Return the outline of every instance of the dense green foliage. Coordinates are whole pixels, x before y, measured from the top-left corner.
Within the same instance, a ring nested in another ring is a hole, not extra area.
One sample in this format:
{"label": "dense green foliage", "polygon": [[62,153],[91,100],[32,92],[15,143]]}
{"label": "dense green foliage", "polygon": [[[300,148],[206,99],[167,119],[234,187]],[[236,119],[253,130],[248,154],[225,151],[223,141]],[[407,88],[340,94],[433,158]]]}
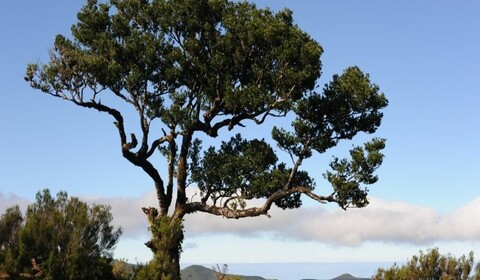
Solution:
{"label": "dense green foliage", "polygon": [[54,199],[48,190],[37,193],[35,204],[29,205],[24,218],[18,207],[9,208],[0,220],[0,272],[10,275],[10,279],[22,279],[26,277],[37,275],[43,279],[100,279],[113,279],[111,263],[112,259],[112,251],[121,234],[121,229],[114,229],[111,224],[112,218],[109,206],[97,205],[90,206],[74,197],[69,198],[66,193],[60,191]]}
{"label": "dense green foliage", "polygon": [[467,256],[462,256],[458,258],[450,255],[440,255],[438,248],[427,250],[427,253],[420,251],[419,256],[414,256],[403,265],[402,266],[394,265],[388,269],[379,269],[374,277],[375,280],[480,280],[480,262],[474,268],[474,257],[472,252]]}
{"label": "dense green foliage", "polygon": [[[71,102],[78,106],[97,110],[113,117],[119,136],[122,155],[130,162],[144,171],[153,180],[160,208],[145,211],[150,222],[153,238],[148,244],[156,254],[154,261],[159,265],[166,256],[178,265],[160,265],[158,269],[174,269],[174,271],[159,271],[150,279],[157,279],[165,273],[179,279],[178,261],[181,249],[181,239],[174,237],[176,252],[162,245],[161,231],[155,230],[160,223],[174,233],[185,215],[200,212],[236,219],[268,214],[272,205],[287,209],[300,207],[302,194],[321,203],[333,202],[345,209],[349,207],[365,207],[368,203],[366,185],[377,181],[374,171],[382,164],[385,140],[376,138],[362,146],[353,148],[348,159],[335,158],[330,164],[331,170],[323,174],[333,186],[319,188],[325,195],[314,194],[316,183],[308,171],[301,168],[304,161],[335,147],[341,140],[350,140],[360,133],[374,133],[380,125],[387,99],[358,67],[349,67],[318,91],[317,83],[320,76],[322,47],[294,23],[292,12],[286,9],[275,13],[268,9],[260,9],[248,2],[221,0],[88,0],[78,15],[78,22],[72,28],[72,36],[57,35],[49,64],[29,64],[25,78],[31,86],[45,93]],[[214,142],[218,135],[231,136],[228,131],[247,126],[262,125],[268,120],[286,116],[295,118],[288,129],[281,121],[274,127],[270,138],[262,140],[239,134],[221,143]],[[139,128],[126,131],[125,120],[133,115],[123,104],[132,107]],[[200,191],[195,201],[187,198],[188,186],[197,186]],[[248,202],[254,199],[265,201],[262,207],[252,207]],[[287,163],[279,161],[282,152],[292,159]],[[160,165],[154,155],[164,155],[165,163]],[[206,140],[211,147],[205,149],[201,142]]]}

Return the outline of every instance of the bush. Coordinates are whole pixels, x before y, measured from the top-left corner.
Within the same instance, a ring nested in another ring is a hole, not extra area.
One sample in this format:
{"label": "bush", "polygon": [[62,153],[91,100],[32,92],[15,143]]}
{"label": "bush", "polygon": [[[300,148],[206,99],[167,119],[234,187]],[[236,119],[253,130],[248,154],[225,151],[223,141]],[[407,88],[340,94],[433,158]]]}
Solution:
{"label": "bush", "polygon": [[66,192],[59,192],[55,199],[47,189],[37,193],[35,203],[29,205],[24,218],[18,206],[7,209],[0,219],[0,272],[10,276],[10,279],[30,278],[39,277],[55,280],[73,279],[114,279],[112,272],[112,258],[113,250],[122,232],[121,228],[116,230],[111,224],[113,218],[109,206],[101,205],[90,206],[75,197],[69,198]]}
{"label": "bush", "polygon": [[[462,280],[480,280],[480,263],[476,265],[474,270],[474,257],[473,252],[470,252],[468,256],[464,255],[458,258],[451,255],[440,255],[438,248],[427,250],[427,253],[420,252],[419,256],[414,256],[405,264],[401,266],[394,264],[390,269],[379,269],[373,279],[378,280]],[[471,275],[473,269],[473,277]]]}

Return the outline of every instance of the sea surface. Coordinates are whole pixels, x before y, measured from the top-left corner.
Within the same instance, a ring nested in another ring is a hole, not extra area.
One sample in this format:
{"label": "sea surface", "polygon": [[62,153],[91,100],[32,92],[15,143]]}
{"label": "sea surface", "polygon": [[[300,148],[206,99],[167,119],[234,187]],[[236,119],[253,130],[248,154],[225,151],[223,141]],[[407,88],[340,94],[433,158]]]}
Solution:
{"label": "sea surface", "polygon": [[[289,280],[312,279],[317,279],[322,280],[331,279],[343,274],[348,273],[356,277],[365,278],[369,278],[375,274],[378,268],[388,268],[392,266],[394,262],[313,262],[309,263],[236,263],[228,264],[228,273],[253,276],[260,276],[268,279]],[[197,264],[210,268],[215,267],[217,264]],[[181,264],[182,269],[192,264]],[[224,264],[219,264],[221,266]]]}

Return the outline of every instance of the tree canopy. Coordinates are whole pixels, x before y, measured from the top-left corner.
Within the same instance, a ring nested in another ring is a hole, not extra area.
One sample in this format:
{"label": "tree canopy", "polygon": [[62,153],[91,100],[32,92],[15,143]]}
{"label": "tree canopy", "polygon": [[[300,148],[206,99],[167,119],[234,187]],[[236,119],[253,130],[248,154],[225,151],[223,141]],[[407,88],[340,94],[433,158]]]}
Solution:
{"label": "tree canopy", "polygon": [[24,217],[17,206],[7,209],[0,219],[0,272],[10,275],[10,279],[19,279],[39,277],[46,279],[113,279],[111,263],[113,250],[121,234],[121,229],[116,229],[111,225],[112,217],[109,206],[97,205],[89,206],[75,197],[69,198],[65,192],[61,192],[54,198],[47,189],[36,194],[36,201],[28,207]]}
{"label": "tree canopy", "polygon": [[[380,125],[387,99],[379,89],[359,67],[354,66],[335,76],[319,92],[317,85],[322,66],[320,59],[323,48],[294,23],[291,10],[275,11],[257,8],[253,3],[221,0],[110,0],[102,2],[89,0],[78,14],[78,23],[72,26],[72,36],[57,35],[49,64],[29,64],[25,78],[31,86],[45,93],[71,102],[80,107],[91,108],[112,116],[118,130],[122,155],[130,162],[144,171],[154,181],[159,207],[144,208],[153,228],[165,228],[165,224],[182,231],[177,221],[194,212],[204,212],[228,218],[239,218],[267,215],[273,204],[284,209],[301,207],[301,194],[322,203],[334,202],[344,209],[368,205],[366,184],[374,184],[378,177],[373,172],[382,164],[385,139],[376,138],[351,150],[349,159],[334,158],[324,175],[333,188],[321,187],[322,194],[315,193],[315,177],[301,167],[305,160],[334,148],[341,140],[350,140],[360,133],[374,133]],[[255,139],[238,134],[220,143],[215,143],[216,138],[240,127],[262,126],[268,120],[288,116],[294,119],[289,128],[280,123],[273,128],[270,139]],[[131,117],[122,102],[134,109],[139,129],[127,131],[124,120]],[[196,199],[187,198],[186,191],[189,186],[198,187],[200,195]],[[147,244],[156,252],[172,250],[159,248],[158,235]],[[280,162],[278,153],[286,153],[292,162]],[[263,206],[251,207],[248,201],[263,199]],[[156,154],[165,157],[165,165],[157,165]],[[183,234],[171,232],[175,240],[183,240]],[[179,256],[169,256],[178,262]],[[212,146],[204,148],[203,141]]]}

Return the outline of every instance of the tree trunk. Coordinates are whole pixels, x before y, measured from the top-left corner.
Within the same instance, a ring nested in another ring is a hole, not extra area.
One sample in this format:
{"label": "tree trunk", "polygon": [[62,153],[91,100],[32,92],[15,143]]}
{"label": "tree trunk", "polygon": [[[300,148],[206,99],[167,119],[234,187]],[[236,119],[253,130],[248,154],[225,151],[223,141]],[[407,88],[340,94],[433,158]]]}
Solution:
{"label": "tree trunk", "polygon": [[182,244],[184,237],[182,220],[177,218],[173,218],[166,216],[158,216],[153,219],[149,216],[150,228],[152,235],[152,239],[145,244],[151,249],[154,254],[153,260],[147,265],[145,274],[142,274],[142,279],[151,280],[181,280],[180,273],[180,255],[182,251]]}

